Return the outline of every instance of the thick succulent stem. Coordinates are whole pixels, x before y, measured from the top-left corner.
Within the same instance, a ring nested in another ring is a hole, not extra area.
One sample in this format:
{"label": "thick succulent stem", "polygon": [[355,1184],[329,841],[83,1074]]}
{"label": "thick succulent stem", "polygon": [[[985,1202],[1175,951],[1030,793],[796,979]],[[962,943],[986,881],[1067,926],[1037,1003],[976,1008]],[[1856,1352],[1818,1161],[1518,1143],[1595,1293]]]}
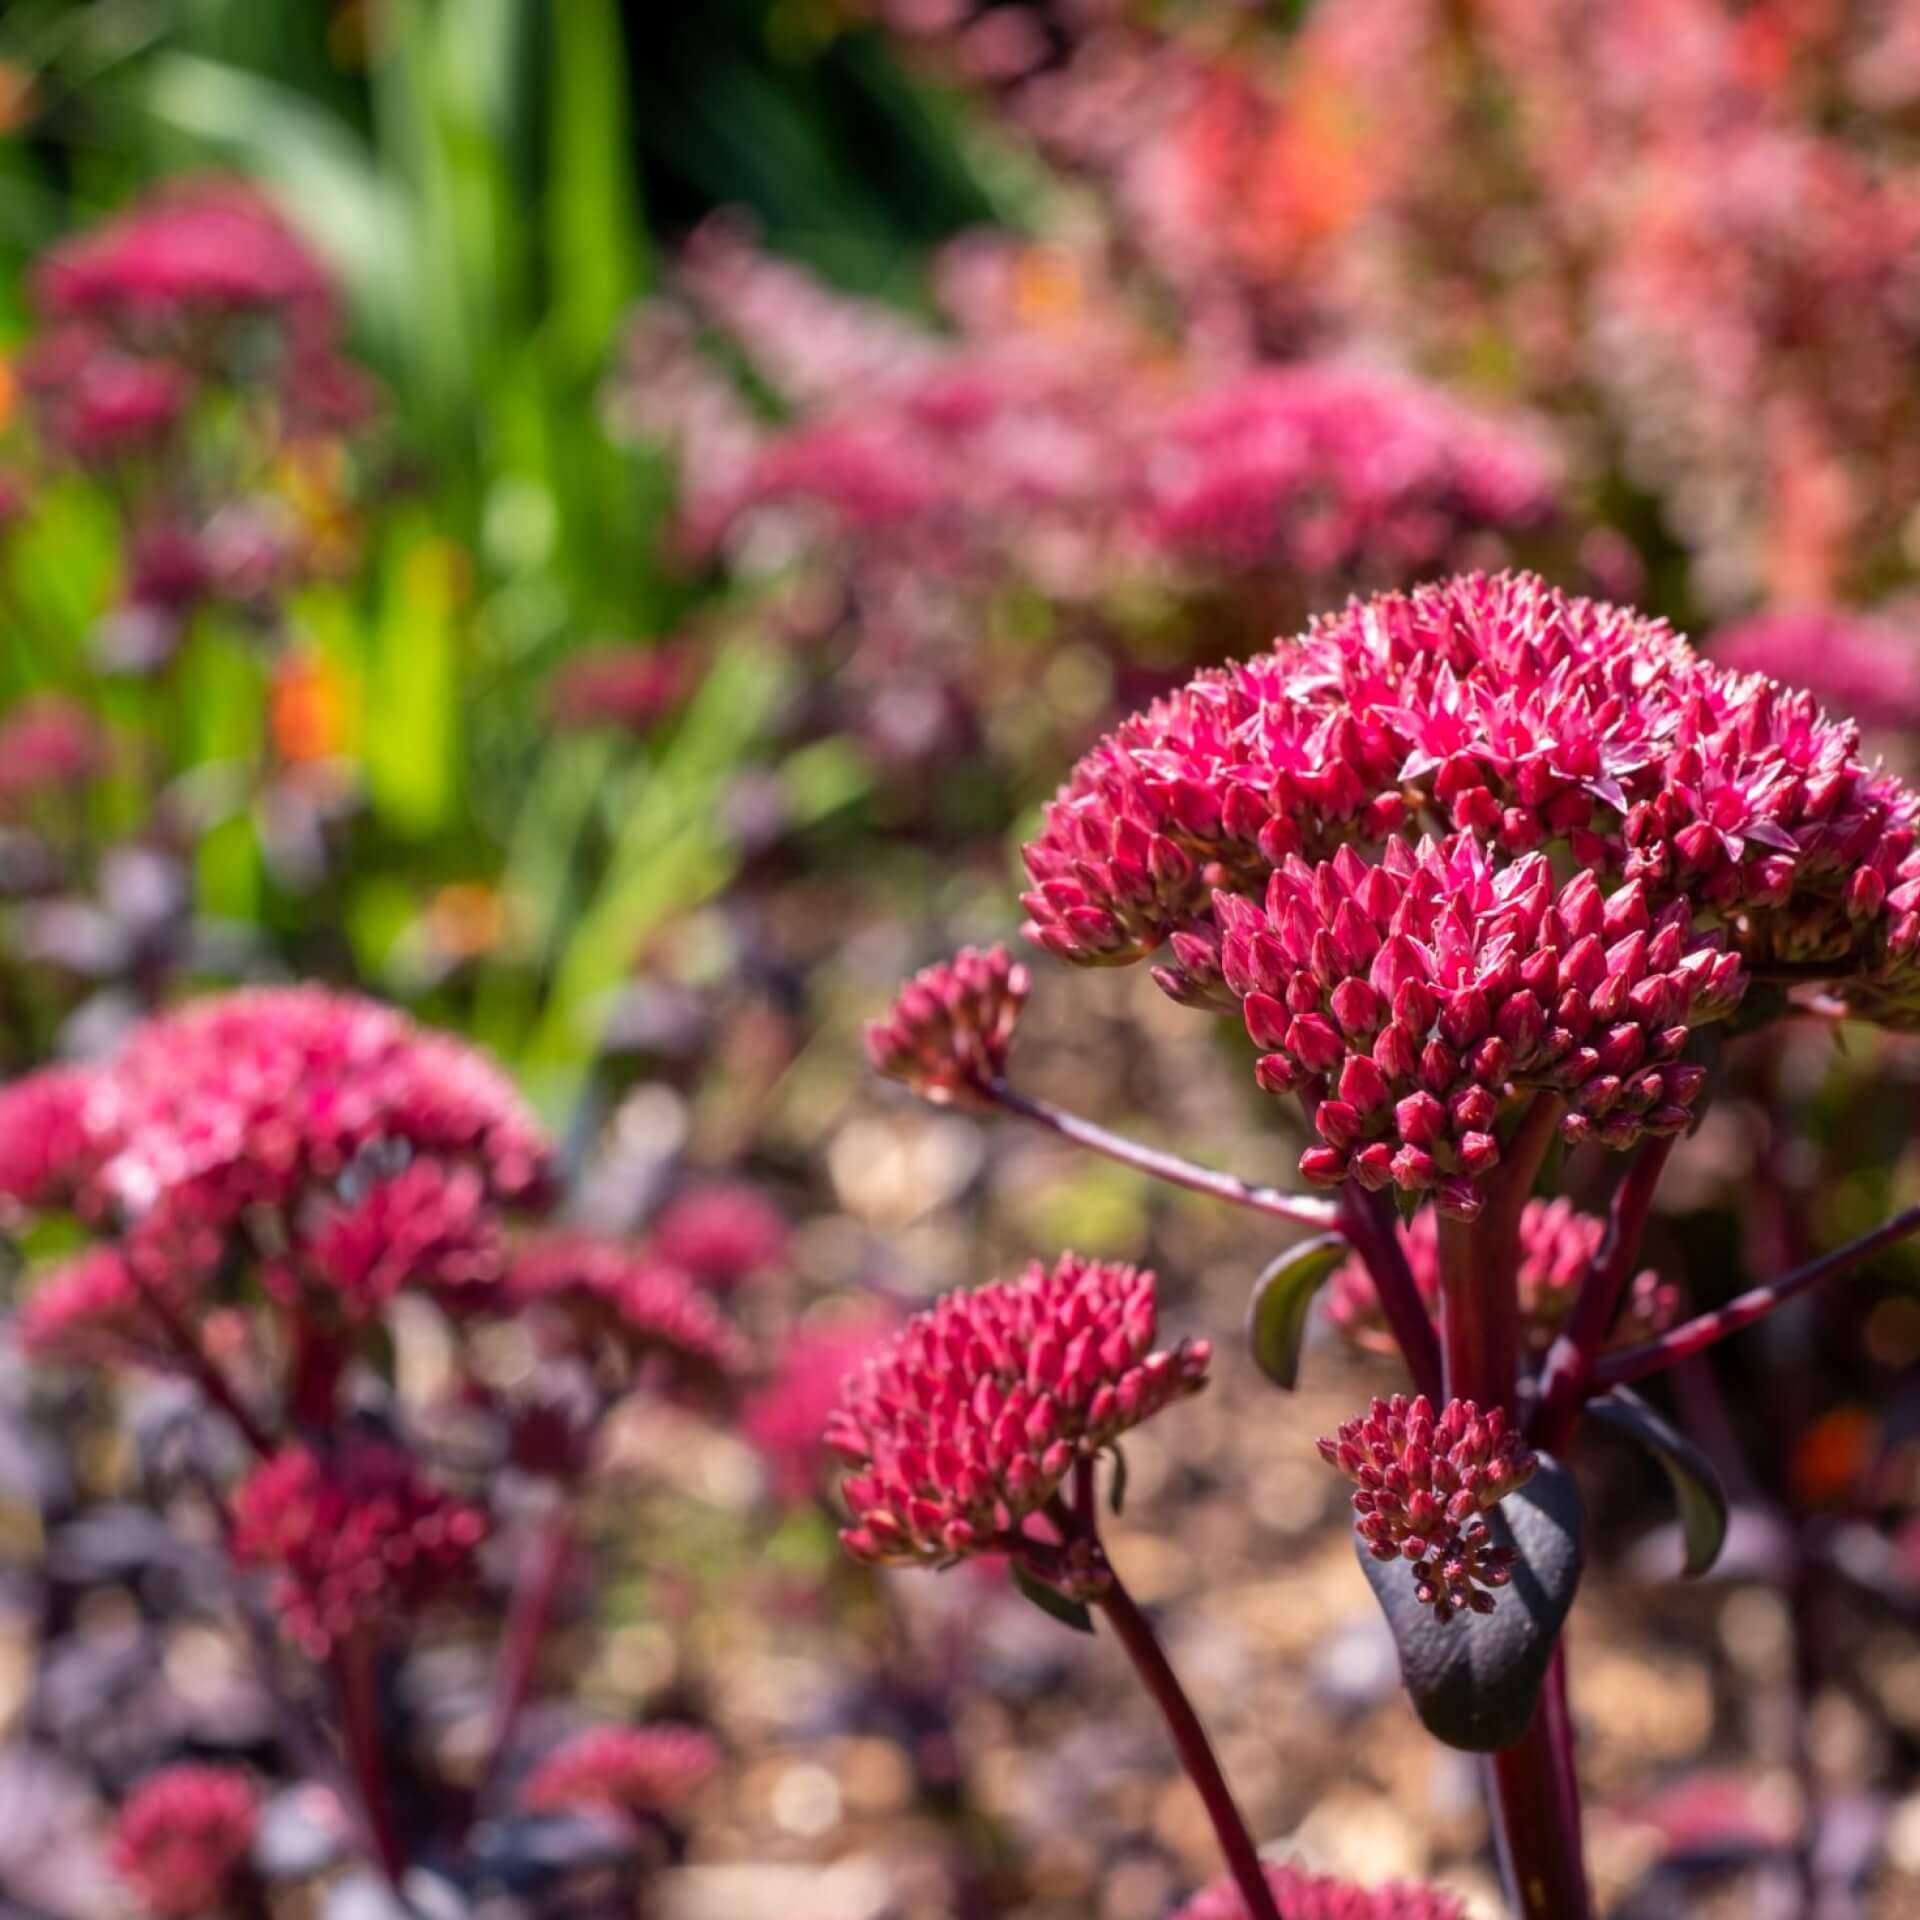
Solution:
{"label": "thick succulent stem", "polygon": [[1582,1854],[1580,1812],[1570,1716],[1567,1712],[1564,1644],[1556,1654],[1527,1733],[1517,1745],[1488,1758],[1485,1768],[1497,1850],[1509,1896],[1518,1920],[1588,1920],[1592,1906]]}
{"label": "thick succulent stem", "polygon": [[1370,1195],[1350,1181],[1340,1192],[1339,1223],[1372,1280],[1378,1300],[1417,1390],[1437,1402],[1443,1398],[1443,1372],[1439,1338],[1411,1271],[1395,1223],[1391,1201],[1383,1194]]}
{"label": "thick succulent stem", "polygon": [[[1442,1215],[1439,1221],[1445,1385],[1447,1398],[1472,1399],[1483,1408],[1514,1405],[1518,1368],[1518,1221],[1559,1116],[1559,1102],[1541,1094],[1522,1119],[1478,1218],[1468,1223]],[[1484,1773],[1496,1844],[1510,1899],[1520,1920],[1586,1920],[1591,1910],[1585,1868],[1572,1729],[1566,1706],[1564,1644],[1558,1648],[1528,1731],[1516,1745],[1487,1759]]]}
{"label": "thick succulent stem", "polygon": [[1002,1110],[1031,1121],[1072,1142],[1154,1178],[1277,1218],[1323,1231],[1344,1231],[1333,1202],[1244,1181],[1133,1141],[998,1081],[982,1090]]}
{"label": "thick succulent stem", "polygon": [[1719,1308],[1684,1322],[1657,1338],[1600,1358],[1591,1371],[1595,1393],[1662,1371],[1757,1322],[1803,1292],[1894,1243],[1920,1231],[1920,1205],[1897,1214],[1872,1231],[1774,1281],[1745,1292]]}
{"label": "thick succulent stem", "polygon": [[1204,1730],[1149,1622],[1115,1574],[1097,1602],[1163,1715],[1184,1766],[1211,1819],[1231,1874],[1251,1920],[1280,1920],[1276,1902],[1266,1880],[1257,1851]]}

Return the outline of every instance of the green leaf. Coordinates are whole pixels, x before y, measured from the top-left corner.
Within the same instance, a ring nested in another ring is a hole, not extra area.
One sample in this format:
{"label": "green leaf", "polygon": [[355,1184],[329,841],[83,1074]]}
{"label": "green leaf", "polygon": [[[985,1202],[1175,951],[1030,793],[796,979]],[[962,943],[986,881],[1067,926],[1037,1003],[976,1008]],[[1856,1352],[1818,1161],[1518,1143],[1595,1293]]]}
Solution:
{"label": "green leaf", "polygon": [[1253,1287],[1248,1306],[1247,1334],[1255,1361],[1268,1378],[1283,1389],[1292,1390],[1297,1384],[1299,1360],[1308,1311],[1319,1288],[1350,1252],[1344,1236],[1330,1234],[1303,1241],[1286,1250],[1265,1269]]}
{"label": "green leaf", "polygon": [[1729,1521],[1729,1498],[1712,1462],[1705,1452],[1636,1394],[1623,1386],[1589,1402],[1587,1413],[1651,1451],[1667,1475],[1675,1499],[1685,1547],[1682,1578],[1700,1578],[1715,1564],[1725,1544]]}
{"label": "green leaf", "polygon": [[1094,1629],[1091,1613],[1084,1603],[1073,1600],[1039,1579],[1016,1560],[1012,1567],[1013,1584],[1021,1595],[1053,1619],[1081,1633],[1092,1634]]}
{"label": "green leaf", "polygon": [[1129,1472],[1124,1452],[1117,1443],[1110,1448],[1113,1464],[1109,1485],[1109,1502],[1112,1513],[1117,1517],[1122,1514],[1128,1489]]}

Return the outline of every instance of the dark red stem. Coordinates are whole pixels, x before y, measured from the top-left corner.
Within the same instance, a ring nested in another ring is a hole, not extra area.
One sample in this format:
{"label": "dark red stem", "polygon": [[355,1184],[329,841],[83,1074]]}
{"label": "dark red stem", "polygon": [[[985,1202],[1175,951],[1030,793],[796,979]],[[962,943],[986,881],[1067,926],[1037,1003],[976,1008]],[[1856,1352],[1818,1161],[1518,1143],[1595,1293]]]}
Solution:
{"label": "dark red stem", "polygon": [[1250,1920],[1281,1920],[1252,1840],[1204,1730],[1148,1621],[1115,1574],[1097,1603],[1163,1715],[1187,1773],[1206,1808]]}
{"label": "dark red stem", "polygon": [[229,1417],[254,1452],[265,1458],[274,1451],[273,1441],[259,1421],[241,1401],[224,1376],[158,1288],[149,1285],[139,1274],[136,1263],[128,1262],[144,1307],[161,1329],[166,1341],[182,1359],[207,1398]]}
{"label": "dark red stem", "polygon": [[1437,1402],[1444,1394],[1441,1352],[1438,1334],[1412,1274],[1387,1194],[1369,1194],[1350,1181],[1340,1190],[1339,1229],[1345,1233],[1372,1280],[1379,1303],[1417,1390]]}
{"label": "dark red stem", "polygon": [[1532,1424],[1532,1443],[1552,1453],[1562,1453],[1588,1394],[1591,1371],[1613,1327],[1619,1305],[1637,1263],[1642,1236],[1655,1191],[1673,1147],[1673,1135],[1647,1140],[1629,1165],[1614,1194],[1604,1237],[1585,1273],[1565,1328],[1552,1346],[1543,1370],[1541,1396]]}
{"label": "dark red stem", "polygon": [[333,1661],[339,1693],[348,1764],[384,1876],[397,1889],[406,1867],[387,1786],[371,1635],[361,1630],[335,1646]]}
{"label": "dark red stem", "polygon": [[1887,1246],[1920,1231],[1920,1205],[1897,1214],[1872,1231],[1781,1278],[1743,1293],[1722,1307],[1688,1320],[1660,1337],[1601,1358],[1592,1369],[1593,1390],[1597,1393],[1666,1369],[1762,1319],[1793,1298]]}
{"label": "dark red stem", "polygon": [[490,1727],[478,1798],[498,1775],[531,1692],[541,1647],[547,1633],[573,1547],[573,1517],[571,1500],[561,1492],[540,1521],[516,1581],[490,1713]]}
{"label": "dark red stem", "polygon": [[[1557,1096],[1541,1093],[1528,1106],[1486,1188],[1481,1214],[1471,1223],[1440,1215],[1439,1232],[1446,1395],[1488,1407],[1513,1405],[1518,1381],[1519,1349],[1518,1265],[1520,1216],[1564,1110]],[[1591,1910],[1585,1868],[1575,1754],[1565,1692],[1565,1645],[1557,1647],[1529,1728],[1516,1746],[1489,1757],[1484,1770],[1497,1850],[1517,1920],[1588,1920]]]}
{"label": "dark red stem", "polygon": [[1517,1920],[1588,1920],[1592,1907],[1581,1847],[1581,1823],[1571,1724],[1567,1710],[1564,1646],[1557,1649],[1528,1731],[1517,1745],[1489,1757],[1486,1768],[1497,1852]]}
{"label": "dark red stem", "polygon": [[1023,1117],[1081,1146],[1155,1178],[1287,1221],[1327,1231],[1344,1231],[1333,1202],[1242,1181],[1235,1176],[1201,1166],[1111,1132],[1079,1116],[1021,1092],[1002,1081],[982,1089],[1002,1110]]}

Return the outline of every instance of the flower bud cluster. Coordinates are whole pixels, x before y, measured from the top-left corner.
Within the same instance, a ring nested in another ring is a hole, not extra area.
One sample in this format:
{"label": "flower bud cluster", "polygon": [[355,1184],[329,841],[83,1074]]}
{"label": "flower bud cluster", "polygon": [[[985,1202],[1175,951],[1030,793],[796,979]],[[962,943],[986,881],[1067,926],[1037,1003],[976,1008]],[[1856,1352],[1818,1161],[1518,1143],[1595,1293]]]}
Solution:
{"label": "flower bud cluster", "polygon": [[1301,1156],[1308,1180],[1433,1194],[1442,1210],[1472,1218],[1481,1203],[1476,1181],[1499,1161],[1494,1121],[1515,1088],[1553,1087],[1566,1097],[1565,1137],[1625,1148],[1642,1136],[1683,1129],[1706,1074],[1679,1059],[1692,1025],[1719,1017],[1735,1006],[1746,983],[1739,958],[1711,938],[1690,938],[1684,905],[1652,915],[1637,883],[1605,897],[1589,872],[1556,889],[1549,862],[1535,854],[1502,865],[1464,834],[1445,843],[1390,841],[1380,864],[1369,866],[1348,847],[1312,868],[1291,855],[1270,877],[1263,908],[1231,893],[1218,896],[1222,976],[1262,1054],[1255,1072],[1266,1091],[1310,1095],[1321,1142]]}
{"label": "flower bud cluster", "polygon": [[665,1725],[592,1728],[567,1739],[533,1769],[519,1793],[520,1804],[529,1812],[600,1811],[632,1818],[675,1813],[685,1807],[718,1769],[720,1755],[712,1739],[694,1726]]}
{"label": "flower bud cluster", "polygon": [[258,1796],[248,1777],[234,1769],[185,1762],[162,1769],[143,1780],[126,1799],[114,1824],[109,1857],[113,1870],[155,1920],[193,1920],[197,1916],[225,1911],[231,1883],[245,1866],[254,1846],[259,1822]]}
{"label": "flower bud cluster", "polygon": [[1509,1583],[1514,1551],[1495,1542],[1484,1515],[1529,1480],[1539,1464],[1498,1406],[1483,1414],[1473,1401],[1452,1400],[1437,1419],[1425,1395],[1411,1401],[1397,1394],[1388,1402],[1375,1397],[1366,1415],[1344,1423],[1335,1436],[1317,1441],[1322,1457],[1355,1482],[1356,1530],[1376,1560],[1411,1562],[1416,1595],[1443,1623],[1463,1611],[1492,1612],[1495,1589]]}
{"label": "flower bud cluster", "polygon": [[1018,1544],[1021,1522],[1048,1504],[1070,1472],[1159,1410],[1205,1385],[1210,1347],[1190,1340],[1157,1352],[1154,1275],[1130,1266],[1088,1261],[1068,1252],[1049,1269],[1033,1263],[1021,1279],[949,1296],[909,1321],[890,1347],[848,1378],[826,1434],[828,1446],[853,1468],[842,1489],[855,1523],[841,1538],[854,1557],[872,1563],[939,1565]]}
{"label": "flower bud cluster", "polygon": [[[1527,1343],[1537,1353],[1543,1353],[1564,1324],[1605,1232],[1605,1221],[1577,1210],[1563,1198],[1528,1200],[1520,1216],[1517,1292]],[[1398,1350],[1384,1317],[1373,1281],[1362,1260],[1350,1257],[1330,1277],[1325,1296],[1329,1320],[1346,1337],[1368,1350],[1389,1354]],[[1636,1274],[1626,1291],[1613,1332],[1615,1344],[1632,1344],[1658,1334],[1674,1322],[1680,1303],[1679,1289],[1649,1269]],[[1437,1317],[1442,1299],[1437,1218],[1433,1210],[1423,1209],[1399,1232],[1402,1248],[1423,1304]]]}
{"label": "flower bud cluster", "polygon": [[1471,576],[1353,604],[1263,656],[1206,674],[1127,721],[1084,758],[1049,809],[1041,836],[1028,846],[1030,937],[1082,965],[1129,963],[1172,941],[1177,966],[1166,979],[1178,996],[1205,1001],[1218,966],[1221,894],[1255,902],[1289,856],[1322,859],[1344,844],[1369,849],[1431,829],[1472,836],[1501,860],[1554,847],[1610,884],[1637,881],[1651,916],[1679,908],[1688,926],[1717,924],[1750,966],[1816,969],[1881,1020],[1912,1020],[1920,1006],[1920,863],[1913,829],[1920,796],[1860,759],[1857,728],[1827,719],[1808,697],[1703,661],[1659,621],[1559,593],[1531,575]]}
{"label": "flower bud cluster", "polygon": [[270,1597],[285,1633],[310,1658],[325,1659],[336,1645],[360,1631],[376,1629],[462,1580],[488,1530],[486,1513],[431,1486],[403,1448],[376,1439],[350,1438],[324,1456],[305,1446],[287,1447],[255,1469],[234,1495],[230,1549],[236,1564],[271,1573]]}
{"label": "flower bud cluster", "polygon": [[516,1309],[551,1305],[573,1318],[584,1334],[606,1334],[635,1362],[658,1360],[670,1375],[689,1380],[725,1379],[743,1370],[747,1359],[744,1339],[719,1311],[710,1294],[689,1275],[643,1246],[574,1232],[555,1232],[532,1238],[516,1251],[503,1280],[507,1302]]}
{"label": "flower bud cluster", "polygon": [[[1465,1920],[1465,1910],[1453,1895],[1403,1882],[1367,1889],[1289,1864],[1265,1864],[1263,1871],[1282,1920]],[[1203,1890],[1177,1912],[1172,1920],[1250,1920],[1244,1896],[1233,1882],[1226,1879]]]}
{"label": "flower bud cluster", "polygon": [[867,1027],[867,1052],[877,1072],[902,1082],[935,1104],[986,1105],[986,1090],[1003,1076],[1011,1040],[1030,987],[1027,967],[1012,960],[1003,946],[986,949],[964,948],[950,960],[923,969],[902,988],[886,1018]]}

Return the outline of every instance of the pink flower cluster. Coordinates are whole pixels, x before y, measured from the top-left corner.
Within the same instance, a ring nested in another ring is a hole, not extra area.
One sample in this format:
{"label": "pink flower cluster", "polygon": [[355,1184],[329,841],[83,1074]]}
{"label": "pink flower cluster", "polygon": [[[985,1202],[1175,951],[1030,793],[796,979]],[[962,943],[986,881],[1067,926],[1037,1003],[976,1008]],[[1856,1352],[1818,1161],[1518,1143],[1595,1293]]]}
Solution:
{"label": "pink flower cluster", "polygon": [[1456,545],[1460,526],[1515,528],[1547,518],[1556,504],[1557,474],[1552,458],[1523,431],[1493,419],[1421,381],[1356,366],[1310,363],[1255,371],[1175,410],[1150,447],[1143,512],[1149,539],[1169,553],[1235,568],[1288,567],[1310,577],[1405,578],[1432,567]]}
{"label": "pink flower cluster", "polygon": [[37,1282],[21,1307],[15,1329],[23,1352],[34,1359],[111,1365],[152,1356],[159,1344],[157,1331],[146,1313],[138,1283],[119,1249],[97,1245],[65,1262]]}
{"label": "pink flower cluster", "polygon": [[[1528,1200],[1520,1216],[1517,1282],[1519,1303],[1529,1345],[1542,1354],[1564,1323],[1605,1233],[1605,1221],[1579,1210],[1563,1198]],[[1346,1337],[1371,1350],[1389,1354],[1398,1350],[1386,1325],[1372,1278],[1361,1260],[1351,1257],[1330,1276],[1325,1297],[1329,1319]],[[1625,1293],[1612,1337],[1617,1344],[1632,1344],[1661,1332],[1675,1320],[1680,1302],[1678,1289],[1649,1269],[1636,1274]],[[1399,1234],[1419,1296],[1432,1314],[1439,1312],[1441,1289],[1437,1217],[1432,1210],[1421,1210]]]}
{"label": "pink flower cluster", "polygon": [[[1267,1864],[1265,1876],[1282,1920],[1465,1920],[1465,1909],[1455,1897],[1436,1890],[1402,1883],[1364,1888],[1288,1864]],[[1178,1910],[1173,1920],[1250,1920],[1244,1897],[1232,1881],[1222,1881],[1202,1891]]]}
{"label": "pink flower cluster", "polygon": [[[1274,368],[1204,332],[1171,346],[1128,290],[1112,283],[1095,252],[965,236],[935,263],[935,289],[950,331],[928,332],[891,309],[842,297],[755,247],[734,222],[715,221],[694,237],[681,264],[674,304],[641,314],[617,411],[628,430],[673,447],[684,483],[681,536],[689,554],[785,584],[765,618],[801,642],[839,644],[849,660],[827,697],[862,699],[855,721],[892,760],[914,760],[979,738],[972,711],[1012,695],[1031,667],[1031,649],[995,646],[1009,588],[1038,594],[1070,616],[1060,629],[1117,657],[1130,650],[1131,603],[1204,604],[1212,631],[1265,633],[1344,583],[1403,580],[1548,515],[1558,494],[1557,470],[1533,431],[1452,399],[1411,376],[1323,360]],[[716,391],[717,363],[696,350],[694,316],[732,340],[793,415],[771,431]]]}
{"label": "pink flower cluster", "polygon": [[[1211,1006],[1243,1002],[1272,1086],[1331,1092],[1333,1110],[1311,1170],[1331,1178],[1392,1133],[1356,1170],[1421,1189],[1477,1172],[1493,1100],[1531,1078],[1572,1094],[1578,1135],[1616,1145],[1685,1119],[1693,1076],[1668,1068],[1689,1024],[1728,1012],[1750,973],[1823,978],[1862,1013],[1898,1025],[1920,1013],[1920,874],[1913,791],[1861,760],[1856,729],[1827,719],[1806,696],[1703,662],[1660,622],[1560,593],[1528,575],[1474,576],[1354,604],[1262,656],[1199,678],[1125,723],[1080,762],[1028,849],[1030,937],[1080,964],[1125,964],[1169,943],[1172,964],[1156,975],[1175,997]],[[1550,889],[1549,853],[1587,871]]]}
{"label": "pink flower cluster", "polygon": [[[70,460],[113,469],[116,502],[126,521],[125,607],[152,622],[172,623],[203,597],[267,612],[278,594],[325,563],[325,541],[305,524],[277,469],[288,455],[357,428],[371,411],[367,382],[345,357],[332,277],[258,191],[239,181],[208,179],[170,186],[114,219],[57,245],[38,264],[31,287],[38,329],[20,368],[44,443]],[[167,639],[140,643],[163,658]]]}
{"label": "pink flower cluster", "polygon": [[246,1867],[258,1829],[258,1797],[247,1776],[228,1768],[187,1763],[167,1767],[143,1780],[120,1809],[113,1828],[109,1859],[115,1872],[156,1920],[190,1920],[223,1910],[234,1878]]}
{"label": "pink flower cluster", "polygon": [[739,1182],[721,1182],[691,1187],[670,1200],[651,1223],[650,1244],[659,1258],[716,1291],[727,1292],[778,1267],[786,1257],[789,1237],[786,1221],[772,1201],[755,1187]]}
{"label": "pink flower cluster", "polygon": [[1003,946],[986,949],[964,948],[950,960],[924,968],[902,988],[886,1018],[868,1025],[865,1042],[871,1063],[884,1076],[901,1081],[930,1102],[963,1106],[989,1106],[991,1089],[1003,1078],[1013,1033],[1031,986],[1027,968],[1013,961]]}
{"label": "pink flower cluster", "polygon": [[680,1813],[714,1774],[721,1760],[710,1736],[691,1726],[661,1724],[648,1726],[593,1728],[568,1738],[535,1767],[520,1790],[520,1804],[530,1812],[599,1811],[634,1819]]}
{"label": "pink flower cluster", "polygon": [[107,740],[94,718],[76,702],[59,695],[37,695],[20,702],[0,717],[0,809],[15,811],[44,796],[83,789],[106,768]]}
{"label": "pink flower cluster", "polygon": [[1020,1546],[1024,1521],[1046,1507],[1070,1473],[1162,1408],[1204,1387],[1211,1349],[1203,1340],[1156,1351],[1156,1286],[1151,1272],[1065,1254],[1049,1270],[1034,1262],[1020,1279],[949,1296],[909,1321],[888,1350],[851,1375],[827,1429],[827,1444],[852,1468],[842,1492],[855,1523],[841,1538],[854,1557],[877,1564],[947,1565],[968,1555]]}
{"label": "pink flower cluster", "polygon": [[1390,839],[1380,865],[1368,866],[1348,847],[1310,870],[1293,855],[1271,875],[1264,910],[1233,894],[1219,896],[1220,971],[1261,1054],[1255,1076],[1269,1093],[1309,1092],[1320,1144],[1301,1156],[1309,1180],[1433,1194],[1442,1210],[1471,1218],[1480,1205],[1477,1180],[1499,1162],[1493,1124],[1512,1089],[1555,1088],[1568,1100],[1563,1135],[1625,1150],[1644,1135],[1677,1132],[1688,1124],[1706,1069],[1679,1061],[1691,1026],[1725,1014],[1746,985],[1739,960],[1712,938],[1689,942],[1687,904],[1675,901],[1653,920],[1638,880],[1605,897],[1589,871],[1555,891],[1551,863],[1536,853],[1499,867],[1469,835],[1438,847]]}
{"label": "pink flower cluster", "polygon": [[1805,690],[1825,704],[1852,716],[1873,733],[1898,733],[1920,725],[1920,610],[1866,614],[1828,607],[1802,606],[1776,608],[1724,626],[1712,637],[1712,658],[1732,671],[1762,675]]}
{"label": "pink flower cluster", "polygon": [[[370,1000],[306,986],[244,990],[206,998],[144,1023],[117,1056],[97,1068],[48,1068],[0,1093],[0,1160],[8,1196],[26,1208],[69,1201],[95,1222],[121,1228],[131,1258],[150,1261],[156,1272],[209,1273],[239,1235],[257,1236],[262,1216],[274,1217],[279,1246],[304,1256],[311,1234],[335,1249],[341,1285],[391,1291],[392,1266],[346,1258],[339,1184],[349,1172],[392,1155],[443,1162],[442,1177],[421,1171],[387,1183],[361,1207],[461,1207],[482,1192],[496,1205],[533,1200],[546,1173],[546,1149],[535,1124],[501,1072],[464,1042],[419,1028],[405,1016]],[[446,1169],[458,1165],[480,1183],[445,1184]],[[244,1250],[275,1255],[279,1249],[254,1237]],[[441,1217],[427,1243],[449,1229]]]}
{"label": "pink flower cluster", "polygon": [[1483,1414],[1473,1401],[1451,1400],[1437,1419],[1425,1395],[1411,1401],[1397,1394],[1390,1402],[1375,1398],[1367,1414],[1343,1424],[1335,1436],[1317,1441],[1323,1458],[1355,1482],[1356,1530],[1376,1560],[1411,1562],[1416,1595],[1444,1623],[1463,1611],[1492,1612],[1495,1589],[1509,1583],[1514,1551],[1495,1542],[1484,1516],[1532,1477],[1538,1463],[1498,1406]]}
{"label": "pink flower cluster", "polygon": [[668,642],[654,645],[604,647],[575,654],[565,660],[548,685],[548,711],[555,726],[572,731],[611,729],[644,739],[686,698],[696,678],[689,649]]}
{"label": "pink flower cluster", "polygon": [[608,1333],[633,1364],[657,1359],[669,1375],[693,1381],[731,1378],[745,1367],[746,1351],[741,1335],[719,1312],[709,1294],[685,1271],[649,1248],[575,1232],[556,1232],[533,1238],[517,1249],[503,1279],[507,1298],[516,1308],[551,1307],[571,1316],[585,1333]]}
{"label": "pink flower cluster", "polygon": [[302,1445],[285,1448],[256,1468],[234,1495],[229,1549],[237,1565],[271,1574],[271,1600],[286,1634],[307,1656],[320,1661],[353,1635],[382,1628],[465,1578],[489,1526],[484,1512],[433,1487],[404,1449],[377,1439],[348,1438],[322,1454]]}

